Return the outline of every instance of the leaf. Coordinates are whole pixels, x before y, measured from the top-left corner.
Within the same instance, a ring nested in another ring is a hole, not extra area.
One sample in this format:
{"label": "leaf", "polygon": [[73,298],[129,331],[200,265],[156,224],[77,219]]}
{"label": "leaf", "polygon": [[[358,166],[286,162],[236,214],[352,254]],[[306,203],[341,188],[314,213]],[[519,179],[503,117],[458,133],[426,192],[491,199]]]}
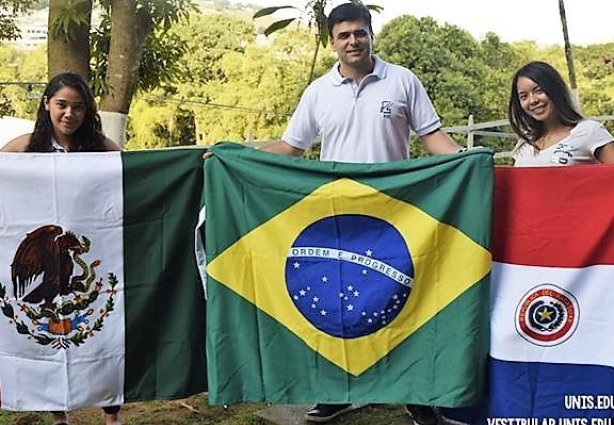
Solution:
{"label": "leaf", "polygon": [[377,13],[381,13],[384,9],[382,6],[373,4],[367,4],[366,7],[371,11],[373,11]]}
{"label": "leaf", "polygon": [[319,41],[323,48],[327,47],[328,41],[329,41],[329,37],[328,28],[326,27],[320,32],[319,37]]}
{"label": "leaf", "polygon": [[300,10],[294,6],[288,5],[284,6],[270,7],[266,7],[257,11],[253,16],[253,20],[261,17],[270,15],[282,9],[288,9],[288,8]]}
{"label": "leaf", "polygon": [[317,27],[317,32],[316,37],[318,41],[322,46],[322,47],[326,47],[328,43],[329,38],[328,25],[328,19],[326,15],[322,12],[323,13],[317,13],[315,19],[315,23]]}
{"label": "leaf", "polygon": [[33,337],[39,344],[44,345],[48,345],[54,341],[56,339],[52,338],[47,337],[49,336],[43,335],[33,335]]}
{"label": "leaf", "polygon": [[84,342],[87,338],[87,336],[83,333],[85,332],[77,332],[75,335],[69,338],[69,341],[73,342],[76,345],[74,346],[79,346],[84,343]]}
{"label": "leaf", "polygon": [[14,314],[14,310],[12,306],[8,303],[4,305],[1,310],[6,317],[13,318]]}
{"label": "leaf", "polygon": [[82,6],[85,4],[86,0],[72,0],[74,1],[69,1],[65,7],[57,7],[56,14],[52,19],[49,30],[53,34],[66,40],[64,41],[71,41],[74,37],[73,28],[89,24],[88,15],[81,10]]}
{"label": "leaf", "polygon": [[295,18],[291,18],[289,19],[281,20],[275,22],[265,29],[264,33],[266,37],[267,36],[273,33],[286,27],[295,20],[297,19]]}
{"label": "leaf", "polygon": [[19,334],[29,335],[30,333],[28,328],[23,321],[19,323],[16,323],[16,329]]}

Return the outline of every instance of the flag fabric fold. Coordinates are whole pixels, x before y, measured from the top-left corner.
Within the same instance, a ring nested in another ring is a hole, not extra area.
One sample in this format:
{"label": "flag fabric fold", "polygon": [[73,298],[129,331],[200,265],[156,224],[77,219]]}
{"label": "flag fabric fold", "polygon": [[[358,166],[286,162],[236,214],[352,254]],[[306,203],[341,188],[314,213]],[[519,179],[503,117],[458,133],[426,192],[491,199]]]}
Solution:
{"label": "flag fabric fold", "polygon": [[409,402],[445,406],[467,405],[478,399],[483,389],[488,342],[487,307],[490,260],[490,220],[492,196],[492,153],[485,151],[381,164],[351,164],[309,161],[275,155],[232,144],[214,145],[213,156],[205,162],[207,281],[207,344],[210,403],[261,401],[290,403],[319,402]]}
{"label": "flag fabric fold", "polygon": [[614,358],[610,341],[614,326],[612,284],[614,277],[614,199],[611,182],[614,177],[614,168],[607,166],[581,166],[583,167],[498,169],[496,175],[491,314],[490,418],[544,418],[555,420],[575,420],[581,423],[614,416]]}
{"label": "flag fabric fold", "polygon": [[109,406],[137,400],[166,399],[183,397],[206,390],[204,300],[194,254],[194,235],[202,187],[202,151],[195,148],[146,152],[69,154],[0,154],[0,374],[2,408],[12,410],[69,410],[89,406]]}

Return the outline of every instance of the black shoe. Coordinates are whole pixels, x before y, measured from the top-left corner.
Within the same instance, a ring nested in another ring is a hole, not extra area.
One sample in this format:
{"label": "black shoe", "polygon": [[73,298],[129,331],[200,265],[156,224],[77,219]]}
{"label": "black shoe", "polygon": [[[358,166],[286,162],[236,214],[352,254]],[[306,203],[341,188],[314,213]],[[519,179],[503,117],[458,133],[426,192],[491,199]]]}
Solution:
{"label": "black shoe", "polygon": [[423,405],[407,404],[405,407],[405,411],[408,415],[413,421],[417,425],[434,425],[438,424],[439,416],[438,412],[432,407]]}
{"label": "black shoe", "polygon": [[344,413],[354,410],[354,406],[351,404],[316,404],[313,408],[308,411],[305,416],[305,420],[312,422],[323,423],[327,422]]}

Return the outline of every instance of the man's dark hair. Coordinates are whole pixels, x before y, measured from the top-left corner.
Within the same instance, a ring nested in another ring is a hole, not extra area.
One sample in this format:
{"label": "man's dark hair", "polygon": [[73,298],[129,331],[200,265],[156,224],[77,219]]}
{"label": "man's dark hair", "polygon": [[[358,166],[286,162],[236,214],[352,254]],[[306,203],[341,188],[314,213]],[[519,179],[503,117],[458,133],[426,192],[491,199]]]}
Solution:
{"label": "man's dark hair", "polygon": [[368,26],[370,34],[373,35],[373,32],[371,22],[371,15],[368,9],[364,5],[356,3],[344,3],[334,8],[328,16],[328,29],[329,35],[332,39],[332,30],[333,26],[339,23],[347,21],[356,21],[360,20],[365,22]]}

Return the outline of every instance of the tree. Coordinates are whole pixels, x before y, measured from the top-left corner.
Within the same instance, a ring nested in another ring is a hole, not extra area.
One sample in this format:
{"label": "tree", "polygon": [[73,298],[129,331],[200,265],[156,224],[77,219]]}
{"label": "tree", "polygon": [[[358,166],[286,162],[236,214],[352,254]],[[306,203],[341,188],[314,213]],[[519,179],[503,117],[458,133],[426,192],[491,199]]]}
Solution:
{"label": "tree", "polygon": [[92,0],[50,0],[48,22],[48,41],[47,58],[49,78],[62,72],[69,71],[77,73],[89,80],[90,42],[89,37],[92,7]]}
{"label": "tree", "polygon": [[44,48],[28,51],[20,50],[12,46],[2,45],[0,49],[0,61],[3,65],[0,69],[0,81],[5,82],[2,87],[0,100],[6,107],[2,109],[2,114],[25,118],[35,116],[41,96],[44,84],[35,84],[46,80],[45,52]]}
{"label": "tree", "polygon": [[[329,39],[328,26],[327,24],[328,20],[324,10],[329,4],[329,0],[308,0],[304,9],[291,5],[271,7],[267,7],[259,10],[253,16],[254,19],[259,18],[273,14],[281,10],[291,9],[295,12],[295,16],[274,22],[263,31],[266,36],[283,29],[287,27],[292,23],[300,19],[306,19],[308,23],[309,29],[314,28],[315,46],[307,84],[312,82],[314,75],[314,71],[317,61],[320,46],[326,47]],[[379,13],[383,9],[380,5],[364,5],[369,9]],[[350,0],[352,3],[363,4],[361,0]]]}
{"label": "tree", "polygon": [[453,25],[438,25],[436,21],[429,17],[421,18],[406,15],[394,19],[382,28],[374,48],[385,60],[407,67],[418,75],[438,111],[445,119],[447,125],[464,124],[469,114],[473,114],[477,119],[484,119],[487,114],[480,97],[479,87],[486,77],[488,70],[481,57],[481,49],[479,43],[467,32]]}
{"label": "tree", "polygon": [[[534,51],[531,45],[521,45],[517,50],[516,46],[501,42],[496,34],[488,33],[482,42],[478,42],[466,31],[453,25],[440,25],[430,17],[418,18],[408,15],[397,18],[388,23],[379,34],[375,48],[377,53],[390,62],[405,66],[418,75],[446,126],[465,126],[471,114],[476,122],[485,122],[505,118],[512,75],[525,58]],[[508,140],[501,137],[484,137],[479,140],[479,144],[492,147],[496,150],[509,150]],[[423,151],[417,150],[416,154],[421,155]]]}
{"label": "tree", "polygon": [[226,14],[191,15],[190,21],[177,23],[170,32],[170,36],[175,36],[185,41],[185,49],[179,61],[180,66],[179,81],[195,85],[206,84],[213,81],[224,81],[226,76],[221,66],[221,59],[227,54],[233,52],[244,53],[246,48],[255,41],[255,30],[253,24],[237,17]]}
{"label": "tree", "polygon": [[[270,46],[254,42],[254,25],[234,17],[219,15],[207,15],[190,21],[190,25],[179,24],[173,33],[194,37],[181,61],[189,71],[175,86],[159,88],[137,96],[131,110],[129,148],[138,148],[168,146],[193,136],[189,127],[182,126],[192,113],[193,127],[198,143],[211,144],[221,140],[241,141],[248,139],[262,140],[279,139],[304,89],[304,76],[310,65],[312,56],[311,35],[303,30],[287,31],[275,38]],[[329,68],[331,54],[320,58],[316,67],[316,75]]]}
{"label": "tree", "polygon": [[[267,46],[249,45],[243,54],[232,52],[227,53],[220,63],[227,80],[211,82],[208,92],[208,97],[212,105],[227,105],[227,107],[205,107],[196,111],[197,119],[201,122],[200,131],[203,135],[203,143],[214,143],[220,140],[243,141],[247,139],[266,140],[279,139],[304,89],[304,74],[311,65],[312,58],[309,35],[303,31],[296,30],[286,32],[275,39],[272,45]],[[316,70],[320,69],[316,64]]]}
{"label": "tree", "polygon": [[[146,69],[139,67],[147,47],[164,44],[151,42],[151,38],[163,38],[173,22],[186,18],[195,7],[191,0],[99,0],[103,13],[102,24],[97,33],[98,40],[93,45],[96,49],[92,52],[90,44],[91,17],[93,4],[93,0],[50,0],[48,58],[48,67],[50,76],[65,71],[77,72],[85,77],[90,77],[89,67],[92,54],[97,58],[93,61],[102,69],[95,70],[98,81],[97,87],[102,91],[100,108],[103,113],[103,120],[107,119],[111,129],[119,129],[116,134],[108,134],[113,138],[121,142],[125,140],[125,123],[132,99],[139,82],[159,78],[161,74],[169,77],[167,68],[151,66]],[[111,116],[105,116],[103,112],[110,112]],[[152,73],[159,73],[152,78]]]}
{"label": "tree", "polygon": [[480,43],[482,53],[481,57],[487,67],[485,77],[480,86],[481,100],[485,114],[479,118],[483,121],[492,120],[503,118],[506,114],[507,99],[509,98],[512,78],[519,65],[529,61],[530,57],[525,56],[524,51],[508,43],[502,42],[495,33],[489,32]]}
{"label": "tree", "polygon": [[19,38],[19,30],[16,25],[15,20],[18,15],[33,8],[38,4],[38,0],[0,0],[0,40],[13,40]]}
{"label": "tree", "polygon": [[577,108],[580,108],[579,97],[577,87],[577,83],[573,59],[573,50],[569,38],[565,8],[564,4],[564,0],[559,0],[559,12],[563,30],[565,54],[571,90],[573,100]]}
{"label": "tree", "polygon": [[[210,126],[209,115],[203,118],[202,110],[206,109],[217,112],[208,106],[212,99],[214,88],[229,81],[228,76],[222,64],[224,56],[235,52],[240,56],[255,41],[255,31],[252,24],[235,16],[216,14],[192,15],[189,22],[177,22],[166,35],[184,41],[184,48],[177,62],[180,69],[171,86],[150,87],[138,97],[131,109],[130,139],[127,145],[131,148],[142,148],[171,146],[190,140],[192,144],[197,142],[198,135],[204,134]],[[192,124],[186,125],[190,119]]]}

